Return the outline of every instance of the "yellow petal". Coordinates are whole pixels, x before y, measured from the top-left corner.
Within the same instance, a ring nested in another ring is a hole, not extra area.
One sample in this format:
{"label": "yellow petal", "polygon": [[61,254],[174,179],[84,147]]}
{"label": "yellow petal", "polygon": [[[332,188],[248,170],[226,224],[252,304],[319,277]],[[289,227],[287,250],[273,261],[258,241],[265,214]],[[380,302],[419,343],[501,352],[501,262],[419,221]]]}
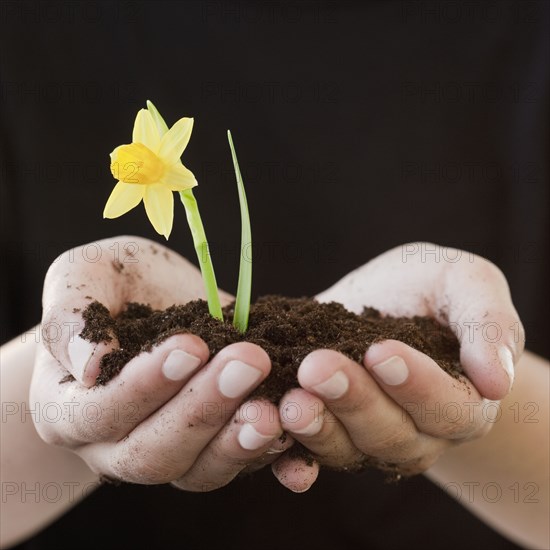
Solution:
{"label": "yellow petal", "polygon": [[189,141],[193,126],[193,118],[182,118],[172,126],[162,138],[158,152],[159,157],[168,165],[172,165],[179,161],[181,156]]}
{"label": "yellow petal", "polygon": [[181,162],[179,162],[169,167],[167,167],[160,183],[164,184],[172,191],[183,191],[191,188],[197,185],[197,182],[192,172],[183,166]]}
{"label": "yellow petal", "polygon": [[130,184],[122,182],[118,182],[111,193],[104,209],[103,216],[105,218],[116,218],[126,213],[138,205],[144,196],[145,186],[134,184]]}
{"label": "yellow petal", "polygon": [[157,233],[164,235],[167,240],[172,230],[173,220],[173,194],[167,187],[161,184],[154,184],[145,187],[144,203],[147,215]]}
{"label": "yellow petal", "polygon": [[159,132],[156,124],[150,112],[146,109],[141,109],[138,113],[135,120],[133,131],[132,141],[135,143],[140,143],[144,145],[154,153],[158,153],[159,146],[161,141]]}
{"label": "yellow petal", "polygon": [[147,100],[147,106],[150,113],[157,127],[158,132],[161,139],[167,131],[168,133],[168,127],[166,123],[154,105],[151,101]]}

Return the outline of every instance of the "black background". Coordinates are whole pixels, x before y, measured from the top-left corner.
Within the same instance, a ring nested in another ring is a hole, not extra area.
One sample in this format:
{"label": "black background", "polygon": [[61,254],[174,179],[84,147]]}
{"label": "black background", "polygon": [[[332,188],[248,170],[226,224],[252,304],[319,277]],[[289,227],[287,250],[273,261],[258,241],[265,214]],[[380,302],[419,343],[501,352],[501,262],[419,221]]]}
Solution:
{"label": "black background", "polygon": [[[529,349],[550,356],[548,337],[548,43],[549,3],[545,2],[217,2],[14,2],[0,2],[0,129],[2,201],[2,341],[14,336],[39,321],[42,280],[49,264],[66,248],[117,234],[137,234],[164,242],[149,225],[141,206],[117,220],[100,220],[104,204],[113,186],[108,154],[117,145],[130,142],[134,114],[151,98],[170,125],[182,116],[194,116],[196,128],[182,160],[200,181],[196,193],[207,231],[220,287],[233,291],[236,287],[240,231],[237,195],[225,131],[232,130],[248,194],[255,247],[253,294],[313,295],[382,251],[407,242],[425,240],[472,251],[493,260],[509,279],[513,299],[525,324]],[[365,547],[404,547],[415,542],[437,548],[447,532],[451,533],[450,549],[467,544],[509,547],[421,477],[400,488],[385,486],[375,472],[354,480],[328,473],[301,501],[283,492],[266,474],[211,495],[186,495],[164,488],[103,489],[32,543],[59,546],[62,531],[77,546],[84,531],[105,505],[120,511],[124,537],[139,525],[139,537],[131,544],[170,544],[188,517],[197,528],[189,535],[190,548],[210,539],[212,522],[228,532],[224,545],[278,547],[288,538],[307,547]],[[182,207],[177,210],[169,246],[195,260]],[[161,497],[170,502],[171,513],[152,513]]]}

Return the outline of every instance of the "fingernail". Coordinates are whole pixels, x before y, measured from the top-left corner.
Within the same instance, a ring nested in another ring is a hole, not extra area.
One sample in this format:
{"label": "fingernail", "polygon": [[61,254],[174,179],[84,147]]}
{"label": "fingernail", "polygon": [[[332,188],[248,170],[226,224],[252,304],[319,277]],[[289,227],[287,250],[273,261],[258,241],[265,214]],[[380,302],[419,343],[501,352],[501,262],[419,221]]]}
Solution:
{"label": "fingernail", "polygon": [[284,452],[286,450],[284,449],[270,448],[264,453],[267,455],[271,455],[280,454]]}
{"label": "fingernail", "polygon": [[294,440],[289,434],[285,432],[277,439],[273,443],[267,451],[265,451],[265,454],[270,455],[281,454],[292,446],[294,442]]}
{"label": "fingernail", "polygon": [[316,415],[316,418],[309,424],[305,427],[300,429],[292,429],[291,432],[295,434],[308,436],[308,437],[316,435],[320,432],[323,425],[322,415]]}
{"label": "fingernail", "polygon": [[82,381],[87,366],[95,351],[97,344],[93,344],[85,340],[79,336],[75,336],[68,344],[68,354],[73,368],[72,373],[76,378]]}
{"label": "fingernail", "polygon": [[498,351],[498,355],[502,366],[509,378],[510,385],[509,387],[511,390],[514,380],[515,374],[513,356],[509,348],[507,347],[501,347]]}
{"label": "fingernail", "polygon": [[162,366],[162,372],[167,379],[174,381],[179,381],[184,379],[200,365],[201,359],[190,354],[182,350],[173,350],[165,360]]}
{"label": "fingernail", "polygon": [[407,380],[409,373],[406,363],[400,356],[394,356],[372,367],[372,369],[375,373],[385,384],[393,386],[399,385],[403,383]]}
{"label": "fingernail", "polygon": [[349,381],[346,375],[342,371],[338,371],[324,382],[312,387],[315,391],[324,397],[330,399],[337,399],[347,392],[349,385]]}
{"label": "fingernail", "polygon": [[234,398],[241,396],[251,389],[261,378],[263,373],[259,370],[239,360],[233,360],[228,362],[222,371],[218,382],[219,390],[225,397]]}
{"label": "fingernail", "polygon": [[275,437],[270,435],[269,436],[263,435],[256,431],[254,427],[250,424],[245,424],[241,429],[238,435],[238,439],[239,443],[244,449],[249,450],[255,450],[265,445]]}

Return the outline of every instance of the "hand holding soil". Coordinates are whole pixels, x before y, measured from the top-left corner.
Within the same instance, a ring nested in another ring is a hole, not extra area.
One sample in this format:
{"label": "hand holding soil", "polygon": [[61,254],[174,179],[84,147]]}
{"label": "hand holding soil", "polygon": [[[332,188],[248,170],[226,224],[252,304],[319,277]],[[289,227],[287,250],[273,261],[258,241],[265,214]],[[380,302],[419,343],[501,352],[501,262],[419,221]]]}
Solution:
{"label": "hand holding soil", "polygon": [[[199,271],[181,257],[157,244],[135,236],[101,241],[101,259],[93,264],[85,260],[84,247],[65,254],[51,268],[45,284],[43,327],[60,326],[58,337],[49,339],[48,347],[55,360],[45,350],[38,356],[31,398],[61,402],[70,401],[97,414],[96,422],[76,414],[72,421],[36,426],[44,440],[73,448],[94,471],[113,478],[140,483],[172,483],[187,490],[204,491],[226,485],[243,469],[252,470],[270,463],[281,482],[294,491],[306,490],[316,479],[318,464],[346,470],[370,463],[408,474],[425,470],[448,446],[483,435],[492,426],[484,411],[482,398],[501,399],[511,386],[505,366],[513,369],[513,357],[520,353],[523,340],[504,330],[498,342],[460,332],[460,361],[471,381],[451,377],[427,355],[393,339],[371,345],[362,361],[333,350],[319,349],[300,358],[297,387],[284,394],[277,406],[263,397],[245,400],[268,376],[272,362],[259,345],[243,342],[231,343],[209,359],[206,342],[190,334],[173,335],[148,351],[135,356],[108,384],[93,387],[103,355],[118,347],[117,339],[95,345],[77,337],[84,327],[82,312],[95,299],[106,306],[114,318],[131,302],[143,303],[159,309],[203,296]],[[503,277],[492,264],[470,254],[458,263],[421,261],[421,255],[409,255],[404,262],[402,249],[394,249],[355,271],[319,297],[320,301],[337,301],[359,314],[365,306],[374,306],[385,315],[434,317],[445,324],[494,323],[506,328],[519,323]],[[287,451],[298,440],[316,460],[311,465]],[[221,294],[224,305],[232,301],[229,295]],[[58,384],[69,373],[76,379]]]}

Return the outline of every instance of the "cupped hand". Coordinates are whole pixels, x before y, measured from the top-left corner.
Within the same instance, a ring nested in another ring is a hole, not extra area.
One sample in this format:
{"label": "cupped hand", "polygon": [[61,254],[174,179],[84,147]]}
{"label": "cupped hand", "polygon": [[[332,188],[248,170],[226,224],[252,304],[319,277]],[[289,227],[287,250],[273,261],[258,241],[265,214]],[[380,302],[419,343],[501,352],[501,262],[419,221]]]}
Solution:
{"label": "cupped hand", "polygon": [[[286,394],[279,405],[283,429],[310,450],[318,463],[341,469],[354,469],[366,463],[376,463],[397,473],[410,474],[423,472],[450,446],[477,438],[487,433],[499,414],[498,404],[493,401],[505,397],[513,384],[514,366],[523,350],[524,340],[523,328],[511,301],[508,285],[500,270],[483,258],[463,251],[440,247],[427,243],[413,243],[388,251],[345,277],[334,286],[318,296],[319,301],[335,301],[358,313],[366,306],[375,307],[385,314],[396,316],[424,315],[433,317],[452,328],[460,342],[460,359],[466,375],[458,380],[445,373],[431,358],[400,342],[389,340],[374,345],[367,349],[362,366],[334,351],[318,350],[307,356],[299,368],[298,377],[301,387]],[[285,454],[273,466],[274,474],[293,490],[304,491],[315,481],[318,464],[296,470],[296,461]]]}
{"label": "cupped hand", "polygon": [[[271,404],[262,401],[244,402],[245,397],[269,374],[271,364],[267,354],[258,346],[244,342],[228,346],[211,359],[206,344],[195,335],[181,334],[170,337],[151,351],[137,356],[113,379],[103,386],[94,386],[102,356],[119,345],[116,341],[93,345],[78,336],[83,328],[82,312],[93,299],[101,302],[116,316],[129,301],[144,302],[157,309],[204,297],[201,275],[192,264],[163,246],[138,237],[121,237],[93,243],[68,251],[54,262],[46,277],[43,297],[44,315],[42,323],[43,346],[38,353],[31,388],[31,402],[41,407],[62,412],[56,418],[43,416],[35,419],[36,430],[45,441],[71,449],[85,460],[94,472],[113,479],[146,484],[171,483],[180,488],[195,491],[207,491],[225,485],[244,469],[252,469],[272,461],[292,444],[292,437],[280,442],[282,431],[277,409]],[[232,298],[222,292],[222,302],[227,303]]]}

